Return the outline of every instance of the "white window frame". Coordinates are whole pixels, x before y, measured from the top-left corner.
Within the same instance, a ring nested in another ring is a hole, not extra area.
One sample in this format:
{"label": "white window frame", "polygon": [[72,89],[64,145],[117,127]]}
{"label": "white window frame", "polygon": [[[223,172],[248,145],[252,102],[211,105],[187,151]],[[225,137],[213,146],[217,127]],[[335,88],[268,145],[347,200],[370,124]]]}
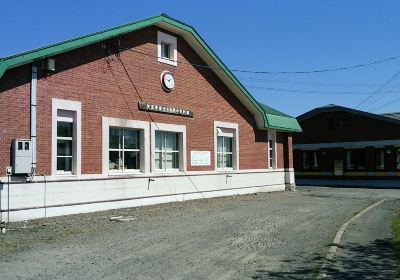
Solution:
{"label": "white window frame", "polygon": [[[268,148],[268,168],[271,169],[276,169],[277,167],[277,151],[276,136],[276,132],[274,131],[269,131],[268,134],[268,140],[267,144]],[[271,161],[271,154],[270,156],[271,150],[273,151],[272,164],[273,162],[272,167],[270,163]],[[270,141],[272,141],[273,145],[273,147],[270,147]]]}
{"label": "white window frame", "polygon": [[[140,163],[141,148],[140,150],[141,133],[142,135],[141,130],[137,129],[128,128],[124,127],[120,127],[110,126],[109,129],[117,129],[122,131],[122,147],[116,148],[110,148],[109,146],[109,152],[118,152],[122,154],[122,160],[124,166],[125,160],[125,152],[139,152],[139,161]],[[137,149],[125,148],[125,136],[124,132],[127,130],[138,131],[139,133],[139,149]],[[109,169],[109,173],[124,173],[141,172],[140,168],[136,169],[128,169],[123,168],[122,170],[110,170],[110,167]],[[139,165],[141,166],[141,162]]]}
{"label": "white window frame", "polygon": [[[173,36],[167,34],[160,31],[157,31],[157,51],[158,61],[162,63],[165,63],[170,65],[177,66],[177,38]],[[162,49],[161,47],[162,43],[167,43],[170,47],[170,56],[172,57],[168,58],[170,59],[162,57]]]}
{"label": "white window frame", "polygon": [[[186,150],[187,152],[186,143],[187,143],[186,138],[186,125],[180,125],[161,123],[156,123],[152,122],[150,126],[151,128],[151,172],[159,173],[183,172],[187,172],[187,161]],[[155,132],[158,131],[174,132],[179,134],[179,141],[178,145],[179,149],[179,169],[163,170],[157,169],[155,161]]]}
{"label": "white window frame", "polygon": [[[214,121],[214,167],[216,171],[239,170],[239,127],[237,123],[224,122],[218,121]],[[217,149],[218,129],[219,128],[224,129],[228,129],[232,130],[233,135],[232,136],[232,155],[233,153],[232,160],[232,168],[219,168],[218,166],[217,155],[218,157]]]}
{"label": "white window frame", "polygon": [[[56,171],[58,175],[69,175],[73,174],[74,166],[74,152],[75,148],[74,145],[75,131],[74,131],[76,115],[74,111],[58,110],[57,111],[57,144],[56,161],[58,164],[58,159],[61,158],[70,158],[71,160],[72,167],[71,171],[61,171],[57,169]],[[71,156],[59,156],[58,153],[58,141],[61,140],[71,141],[72,145],[72,151]],[[58,122],[72,123],[72,137],[58,136]]]}
{"label": "white window frame", "polygon": [[[102,174],[106,176],[109,175],[116,175],[144,173],[149,173],[150,169],[150,163],[149,159],[150,149],[150,142],[148,138],[150,127],[150,123],[145,121],[131,120],[121,119],[117,118],[103,117],[102,120],[102,163],[103,161],[102,170]],[[109,131],[110,127],[114,128],[131,129],[139,130],[140,144],[140,170],[128,169],[124,171],[120,170],[109,170]]]}
{"label": "white window frame", "polygon": [[[67,175],[80,176],[81,174],[81,102],[68,100],[64,100],[53,98],[52,101],[52,155],[51,174],[54,176],[63,176]],[[72,172],[57,172],[57,122],[67,120],[67,118],[69,122],[73,121],[73,144],[72,151],[73,149],[72,158]],[[71,118],[60,115],[61,116],[57,115],[59,110],[72,112],[71,113],[73,120]]]}
{"label": "white window frame", "polygon": [[[180,151],[180,144],[181,142],[179,138],[181,138],[180,137],[179,133],[175,132],[168,131],[156,130],[155,133],[155,138],[158,131],[164,133],[164,139],[163,137],[164,145],[165,146],[167,138],[165,133],[174,133],[178,134],[178,150],[172,150],[167,152],[167,151],[162,149],[160,150],[155,147],[155,156],[157,153],[161,153],[163,154],[162,158],[166,158],[166,155],[167,153],[174,154],[178,153],[178,156],[181,156],[179,155]],[[156,172],[175,172],[180,170],[178,165],[178,168],[164,169],[157,168],[157,163],[156,166]],[[180,161],[179,157],[178,160],[179,161]],[[166,162],[162,163],[165,164],[165,163]]]}

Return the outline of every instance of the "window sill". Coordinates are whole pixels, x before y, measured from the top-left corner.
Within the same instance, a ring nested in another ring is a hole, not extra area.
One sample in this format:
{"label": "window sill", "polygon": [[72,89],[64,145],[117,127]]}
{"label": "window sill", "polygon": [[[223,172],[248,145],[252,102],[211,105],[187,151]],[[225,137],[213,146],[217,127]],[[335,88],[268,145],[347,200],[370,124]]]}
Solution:
{"label": "window sill", "polygon": [[184,174],[184,172],[178,169],[173,169],[169,170],[156,170],[155,169],[154,174],[171,174],[175,173],[180,174]]}
{"label": "window sill", "polygon": [[160,57],[159,59],[158,57],[158,62],[166,64],[173,66],[177,66],[177,61],[175,59],[171,59],[165,58]]}
{"label": "window sill", "polygon": [[235,172],[239,170],[232,168],[231,168],[218,168],[217,167],[216,172]]}
{"label": "window sill", "polygon": [[56,177],[77,177],[78,175],[71,173],[56,173]]}
{"label": "window sill", "polygon": [[133,170],[131,171],[127,171],[123,172],[119,171],[109,171],[108,175],[111,176],[116,176],[133,175],[142,175],[145,173],[139,170]]}

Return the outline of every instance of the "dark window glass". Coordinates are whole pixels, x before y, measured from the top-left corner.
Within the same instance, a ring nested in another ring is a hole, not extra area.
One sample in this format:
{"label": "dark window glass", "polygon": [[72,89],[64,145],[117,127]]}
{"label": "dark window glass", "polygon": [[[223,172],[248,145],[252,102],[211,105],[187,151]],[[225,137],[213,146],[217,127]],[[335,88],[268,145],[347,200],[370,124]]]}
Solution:
{"label": "dark window glass", "polygon": [[66,122],[58,121],[57,124],[57,137],[73,137],[73,123],[71,122]]}
{"label": "dark window glass", "polygon": [[319,152],[317,151],[303,151],[302,157],[303,163],[303,169],[307,170],[308,169],[319,169]]}
{"label": "dark window glass", "polygon": [[355,149],[353,150],[347,150],[346,153],[346,168],[350,170],[364,170],[365,168],[365,150],[363,149]]}
{"label": "dark window glass", "polygon": [[384,149],[375,149],[375,166],[377,170],[382,170],[384,169],[384,165],[385,153]]}
{"label": "dark window glass", "polygon": [[57,160],[57,170],[69,172],[73,171],[72,170],[72,157],[58,157]]}
{"label": "dark window glass", "polygon": [[72,140],[57,140],[57,156],[72,156]]}
{"label": "dark window glass", "polygon": [[137,130],[124,130],[124,149],[139,149],[139,131]]}
{"label": "dark window glass", "polygon": [[164,43],[161,43],[161,54],[162,58],[166,58],[170,59],[170,45],[166,43],[162,42]]}
{"label": "dark window glass", "polygon": [[139,169],[140,167],[140,153],[135,151],[125,151],[124,154],[124,169]]}

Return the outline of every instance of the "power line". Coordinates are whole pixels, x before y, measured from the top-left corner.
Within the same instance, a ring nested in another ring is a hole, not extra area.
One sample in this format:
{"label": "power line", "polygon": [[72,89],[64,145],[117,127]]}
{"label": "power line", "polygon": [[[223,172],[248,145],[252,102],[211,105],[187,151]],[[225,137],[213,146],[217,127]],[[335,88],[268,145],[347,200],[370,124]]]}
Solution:
{"label": "power line", "polygon": [[[245,83],[245,87],[248,88],[258,89],[262,90],[279,92],[296,93],[307,94],[311,94],[332,95],[366,95],[371,94],[368,92],[360,92],[348,91],[336,92],[324,91],[304,90],[287,89],[283,88],[273,88],[257,86],[247,85]],[[386,93],[396,93],[400,94],[400,91],[389,91]]]}
{"label": "power line", "polygon": [[360,106],[368,102],[371,98],[377,94],[382,90],[389,84],[394,80],[400,75],[400,70],[397,71],[397,72],[381,85],[378,89],[373,92],[354,107],[354,109],[360,108]]}
{"label": "power line", "polygon": [[[213,67],[206,65],[190,63],[189,62],[173,60],[174,59],[168,59],[172,62],[175,62],[179,64],[187,64],[191,65],[195,67],[210,69],[217,70],[227,70],[233,72],[243,73],[260,74],[308,74],[317,73],[332,72],[360,68],[383,63],[390,61],[399,59],[400,56],[391,57],[366,63],[350,66],[333,68],[321,69],[306,71],[254,71],[250,70],[232,69],[225,67]],[[138,53],[145,55],[150,56],[157,58],[161,58],[159,56],[144,52],[130,49],[125,50]]]}
{"label": "power line", "polygon": [[381,105],[375,107],[369,110],[372,111],[373,111],[377,109],[385,107],[389,105],[391,105],[400,101],[400,98],[395,98],[397,99],[392,100]]}
{"label": "power line", "polygon": [[288,84],[296,84],[318,86],[322,86],[327,87],[325,86],[342,87],[373,87],[375,88],[381,85],[379,84],[357,84],[337,83],[331,83],[311,82],[298,81],[280,80],[264,78],[259,78],[243,76],[236,76],[241,80],[246,80],[260,82],[268,82]]}
{"label": "power line", "polygon": [[[371,94],[368,92],[344,91],[337,91],[339,92],[331,91],[327,91],[305,90],[299,90],[287,88],[266,87],[247,84],[244,84],[245,88],[250,88],[269,92],[270,94],[279,93],[296,93],[300,94],[329,95],[366,95]],[[125,64],[130,66],[139,68],[149,70],[153,72],[159,73],[160,70],[156,67],[150,67],[146,65],[141,64],[131,60],[126,60]],[[197,78],[183,74],[177,73],[173,73],[177,78],[181,78],[190,81],[197,81],[202,82],[206,81],[205,79]],[[179,86],[187,89],[194,90],[201,92],[207,92],[202,89],[198,87],[185,85],[181,84]],[[221,80],[211,79],[207,79],[207,82],[217,82],[221,83]],[[390,91],[389,93],[395,94],[400,93],[399,91]],[[193,84],[192,82],[188,84]]]}

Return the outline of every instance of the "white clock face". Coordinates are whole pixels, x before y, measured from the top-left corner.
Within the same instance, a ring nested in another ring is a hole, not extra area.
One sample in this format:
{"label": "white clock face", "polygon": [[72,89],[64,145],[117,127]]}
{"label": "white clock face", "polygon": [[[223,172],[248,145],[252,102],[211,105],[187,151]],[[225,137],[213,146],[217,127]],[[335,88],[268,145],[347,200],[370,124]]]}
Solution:
{"label": "white clock face", "polygon": [[174,76],[170,73],[165,73],[162,78],[163,85],[164,85],[167,90],[173,90],[175,85],[175,83]]}

